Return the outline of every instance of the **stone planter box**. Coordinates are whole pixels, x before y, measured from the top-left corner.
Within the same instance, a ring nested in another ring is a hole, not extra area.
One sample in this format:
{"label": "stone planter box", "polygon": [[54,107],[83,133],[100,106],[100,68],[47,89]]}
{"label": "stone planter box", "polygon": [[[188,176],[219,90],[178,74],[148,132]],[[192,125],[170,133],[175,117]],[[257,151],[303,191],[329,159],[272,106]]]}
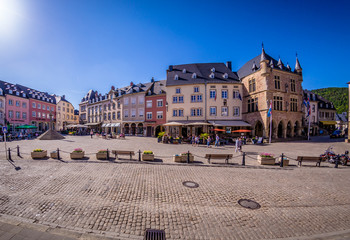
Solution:
{"label": "stone planter box", "polygon": [[96,153],[96,158],[100,160],[107,160],[107,152],[105,153]]}
{"label": "stone planter box", "polygon": [[47,152],[46,150],[42,152],[31,152],[31,155],[32,159],[42,159],[46,157],[47,157]]}
{"label": "stone planter box", "polygon": [[[181,161],[183,162],[187,162],[187,155],[181,155]],[[189,162],[193,162],[194,161],[194,157],[191,153],[189,157]]]}
{"label": "stone planter box", "polygon": [[182,162],[182,157],[180,156],[175,156],[174,154],[173,159],[173,161],[176,162]]}
{"label": "stone planter box", "polygon": [[262,157],[259,155],[258,155],[257,159],[260,164],[263,165],[274,165],[275,163],[275,158],[271,157]]}
{"label": "stone planter box", "polygon": [[58,159],[58,155],[57,152],[51,152],[50,155],[50,157],[54,159]]}
{"label": "stone planter box", "polygon": [[[289,160],[284,157],[283,162],[283,167],[285,167],[289,165]],[[278,160],[279,164],[281,161],[281,157],[279,157]]]}
{"label": "stone planter box", "polygon": [[153,161],[154,159],[154,154],[142,154],[142,160],[145,161]]}
{"label": "stone planter box", "polygon": [[74,152],[70,153],[70,158],[73,159],[83,159],[84,157],[84,153],[86,152],[82,151],[84,152]]}

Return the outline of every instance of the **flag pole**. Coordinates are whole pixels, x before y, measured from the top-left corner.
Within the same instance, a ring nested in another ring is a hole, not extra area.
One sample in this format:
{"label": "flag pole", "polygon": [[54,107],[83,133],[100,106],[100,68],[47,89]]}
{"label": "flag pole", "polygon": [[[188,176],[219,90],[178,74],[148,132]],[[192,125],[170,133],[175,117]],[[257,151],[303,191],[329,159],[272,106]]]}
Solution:
{"label": "flag pole", "polygon": [[310,133],[310,115],[312,114],[309,114],[309,118],[308,129],[308,142],[310,139],[310,135],[309,137]]}
{"label": "flag pole", "polygon": [[[272,128],[272,110],[271,108],[270,119],[270,126],[269,141],[269,145],[271,142]],[[272,100],[270,100],[271,101],[270,104],[270,108],[272,105]]]}

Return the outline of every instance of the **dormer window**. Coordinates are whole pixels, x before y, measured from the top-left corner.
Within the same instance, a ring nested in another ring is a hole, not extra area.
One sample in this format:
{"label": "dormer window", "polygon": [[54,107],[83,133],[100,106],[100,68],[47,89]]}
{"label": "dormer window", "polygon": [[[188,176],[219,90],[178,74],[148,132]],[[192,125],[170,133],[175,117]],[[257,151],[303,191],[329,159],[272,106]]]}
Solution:
{"label": "dormer window", "polygon": [[226,79],[228,79],[228,74],[226,73],[222,76]]}
{"label": "dormer window", "polygon": [[19,92],[17,91],[16,90],[16,95],[19,96]]}
{"label": "dormer window", "polygon": [[215,72],[215,68],[212,68],[211,71],[213,74]]}
{"label": "dormer window", "polygon": [[14,92],[10,89],[9,92],[11,94]]}
{"label": "dormer window", "polygon": [[177,76],[179,75],[175,75],[174,80],[178,80],[179,77]]}
{"label": "dormer window", "polygon": [[193,79],[196,79],[197,78],[197,74],[195,73],[193,73],[192,76]]}
{"label": "dormer window", "polygon": [[3,91],[0,87],[0,95],[3,95]]}
{"label": "dormer window", "polygon": [[182,72],[182,73],[186,73],[186,69],[184,68]]}
{"label": "dormer window", "polygon": [[213,79],[215,78],[215,76],[213,72],[208,76]]}
{"label": "dormer window", "polygon": [[36,96],[38,97],[36,98],[40,100],[40,96]]}

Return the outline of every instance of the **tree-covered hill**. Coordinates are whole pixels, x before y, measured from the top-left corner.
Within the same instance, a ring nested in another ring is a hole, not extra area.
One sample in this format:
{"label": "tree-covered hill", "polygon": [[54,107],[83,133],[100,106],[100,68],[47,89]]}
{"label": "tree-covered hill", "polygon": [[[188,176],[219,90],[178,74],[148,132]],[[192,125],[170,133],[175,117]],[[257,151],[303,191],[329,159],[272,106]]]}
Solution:
{"label": "tree-covered hill", "polygon": [[348,88],[341,88],[332,87],[328,88],[325,88],[313,90],[310,90],[315,93],[332,102],[334,105],[337,111],[337,113],[348,112],[348,102],[349,104],[348,95]]}

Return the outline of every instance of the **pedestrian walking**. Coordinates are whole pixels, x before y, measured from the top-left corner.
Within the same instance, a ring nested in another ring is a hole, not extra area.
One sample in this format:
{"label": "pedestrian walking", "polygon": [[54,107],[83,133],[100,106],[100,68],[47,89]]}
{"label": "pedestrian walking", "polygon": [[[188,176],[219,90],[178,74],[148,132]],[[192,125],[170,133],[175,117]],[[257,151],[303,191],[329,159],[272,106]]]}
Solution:
{"label": "pedestrian walking", "polygon": [[239,147],[239,140],[240,139],[236,138],[235,143],[235,153],[238,151]]}
{"label": "pedestrian walking", "polygon": [[195,146],[199,146],[199,136],[195,136]]}
{"label": "pedestrian walking", "polygon": [[242,143],[242,138],[239,138],[238,145],[239,152],[243,151],[242,150],[242,146],[243,142]]}
{"label": "pedestrian walking", "polygon": [[216,134],[215,142],[215,146],[216,148],[219,144],[219,141],[220,139],[218,135],[219,134]]}
{"label": "pedestrian walking", "polygon": [[211,147],[210,146],[211,138],[212,137],[208,136],[207,141],[207,148]]}
{"label": "pedestrian walking", "polygon": [[90,132],[91,140],[93,137],[93,130],[91,130]]}

